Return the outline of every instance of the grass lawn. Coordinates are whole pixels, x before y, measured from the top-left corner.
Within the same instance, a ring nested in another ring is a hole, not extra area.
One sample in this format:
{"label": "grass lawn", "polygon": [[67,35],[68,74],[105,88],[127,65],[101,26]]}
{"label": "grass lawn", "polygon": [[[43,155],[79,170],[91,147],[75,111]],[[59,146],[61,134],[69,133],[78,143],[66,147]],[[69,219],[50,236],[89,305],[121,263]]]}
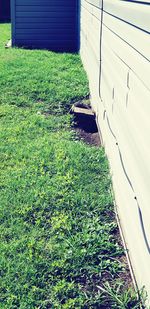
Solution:
{"label": "grass lawn", "polygon": [[91,147],[78,139],[71,128],[72,118],[68,112],[73,102],[85,97],[88,93],[88,83],[78,55],[57,54],[46,51],[32,51],[20,49],[13,49],[5,50],[4,45],[10,36],[10,26],[1,24],[0,29],[0,125],[1,165],[0,183],[1,193],[0,218],[1,222],[0,229],[1,244],[0,249],[0,267],[1,271],[0,284],[0,309],[15,309],[81,308],[98,308],[102,309],[117,308],[140,308],[140,304],[128,279],[129,277],[123,251],[118,234],[110,191],[110,179],[108,165],[103,148]]}

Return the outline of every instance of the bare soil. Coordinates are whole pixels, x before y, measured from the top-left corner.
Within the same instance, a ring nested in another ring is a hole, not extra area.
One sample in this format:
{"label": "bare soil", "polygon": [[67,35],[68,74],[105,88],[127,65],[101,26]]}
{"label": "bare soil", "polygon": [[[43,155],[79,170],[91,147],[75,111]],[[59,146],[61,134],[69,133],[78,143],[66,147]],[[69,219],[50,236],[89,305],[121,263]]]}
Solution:
{"label": "bare soil", "polygon": [[[82,103],[82,101],[74,104],[71,110],[71,112],[74,116],[74,129],[77,133],[78,137],[86,143],[92,146],[100,147],[101,145],[100,137],[99,134],[95,118],[95,115],[91,113],[91,115],[90,115],[87,113],[86,112],[87,109],[92,111],[92,110],[89,104]],[[79,107],[83,110],[82,111],[81,113],[76,113],[76,111],[75,107]]]}
{"label": "bare soil", "polygon": [[94,133],[91,133],[87,132],[81,128],[80,127],[76,127],[74,128],[77,133],[78,137],[82,140],[88,144],[92,146],[100,147],[101,146],[101,142],[100,139],[99,134],[98,132]]}

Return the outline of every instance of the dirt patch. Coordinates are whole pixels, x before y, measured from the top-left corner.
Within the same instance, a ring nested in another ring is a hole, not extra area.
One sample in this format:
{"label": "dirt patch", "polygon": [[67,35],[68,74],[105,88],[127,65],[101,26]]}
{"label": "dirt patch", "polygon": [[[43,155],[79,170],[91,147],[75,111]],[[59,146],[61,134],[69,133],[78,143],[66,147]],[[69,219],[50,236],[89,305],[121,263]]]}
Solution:
{"label": "dirt patch", "polygon": [[75,131],[76,131],[79,138],[88,144],[98,147],[101,146],[101,143],[98,131],[97,133],[88,133],[86,132],[82,129],[74,127]]}
{"label": "dirt patch", "polygon": [[78,137],[85,142],[90,145],[99,147],[101,144],[100,138],[96,122],[95,115],[90,106],[85,104],[86,103],[78,102],[72,106],[71,112],[74,116],[74,126],[73,124],[74,129],[77,133]]}

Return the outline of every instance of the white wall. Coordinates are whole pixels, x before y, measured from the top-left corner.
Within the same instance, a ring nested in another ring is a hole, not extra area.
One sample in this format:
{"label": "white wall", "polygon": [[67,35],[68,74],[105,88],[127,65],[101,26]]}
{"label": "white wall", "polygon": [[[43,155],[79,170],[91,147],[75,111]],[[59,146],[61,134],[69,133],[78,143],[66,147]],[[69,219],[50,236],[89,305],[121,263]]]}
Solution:
{"label": "white wall", "polygon": [[145,286],[150,298],[150,1],[145,1],[145,5],[138,1],[104,0],[102,13],[102,0],[81,0],[81,54],[84,65],[89,77],[92,100],[92,104],[97,114],[99,126],[100,126],[103,140],[110,163],[118,212],[133,268],[139,287]]}

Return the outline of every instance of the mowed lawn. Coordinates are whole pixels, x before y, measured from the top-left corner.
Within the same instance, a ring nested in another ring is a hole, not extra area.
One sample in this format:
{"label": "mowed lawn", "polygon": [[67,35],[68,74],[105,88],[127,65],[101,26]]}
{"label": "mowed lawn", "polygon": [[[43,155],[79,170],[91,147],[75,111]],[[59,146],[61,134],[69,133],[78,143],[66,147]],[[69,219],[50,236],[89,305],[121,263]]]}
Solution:
{"label": "mowed lawn", "polygon": [[73,120],[69,113],[72,103],[85,97],[88,93],[88,82],[80,60],[79,55],[65,54],[57,54],[47,51],[43,51],[16,49],[5,49],[4,45],[10,37],[10,25],[0,24],[0,142],[1,160],[0,187],[1,191],[0,204],[0,235],[1,239],[0,250],[0,309],[15,309],[82,308],[98,308],[102,309],[121,308],[140,308],[140,302],[137,298],[129,279],[128,271],[116,224],[110,187],[111,183],[108,165],[103,148],[91,147],[78,139],[71,126]]}

